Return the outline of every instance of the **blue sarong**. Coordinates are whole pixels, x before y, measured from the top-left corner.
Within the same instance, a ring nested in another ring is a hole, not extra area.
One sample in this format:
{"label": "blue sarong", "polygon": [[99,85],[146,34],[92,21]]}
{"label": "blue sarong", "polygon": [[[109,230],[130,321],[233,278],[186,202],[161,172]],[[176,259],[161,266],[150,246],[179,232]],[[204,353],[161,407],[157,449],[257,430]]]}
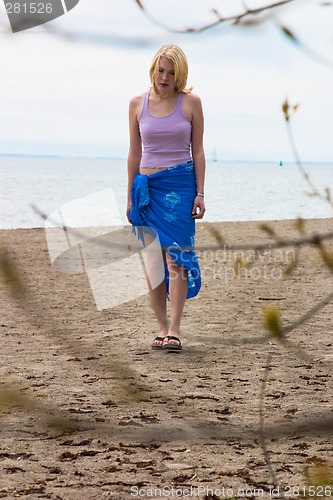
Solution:
{"label": "blue sarong", "polygon": [[[194,250],[195,236],[195,221],[192,217],[192,211],[196,190],[195,175],[193,162],[183,163],[150,175],[137,174],[134,180],[131,194],[132,200],[132,206],[129,217],[133,226],[133,230],[144,245],[144,238],[143,234],[146,226],[156,231],[158,235],[162,249],[166,251],[176,263],[187,269],[188,281],[188,287],[187,298],[196,297],[201,287],[201,279],[199,263]],[[169,286],[169,271],[165,264],[165,276],[168,294]]]}

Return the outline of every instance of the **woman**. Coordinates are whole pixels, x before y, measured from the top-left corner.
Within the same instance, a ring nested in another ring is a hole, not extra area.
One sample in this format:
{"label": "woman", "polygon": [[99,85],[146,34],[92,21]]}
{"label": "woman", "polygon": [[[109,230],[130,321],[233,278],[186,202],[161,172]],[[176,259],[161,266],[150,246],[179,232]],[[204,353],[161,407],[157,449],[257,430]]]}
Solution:
{"label": "woman", "polygon": [[[204,194],[205,160],[203,145],[203,115],[200,98],[191,93],[192,88],[186,89],[188,70],[186,56],[178,46],[171,44],[163,46],[154,56],[150,70],[151,87],[146,93],[131,99],[129,109],[130,144],[128,158],[128,193],[127,218],[137,231],[139,237],[145,245],[150,244],[156,235],[163,250],[165,266],[165,279],[157,286],[152,286],[148,279],[151,301],[159,327],[159,335],[153,340],[152,349],[181,350],[180,325],[186,298],[191,298],[198,293],[201,285],[200,270],[194,249],[195,220],[203,218],[205,211]],[[167,295],[170,300],[170,323],[167,318]]]}

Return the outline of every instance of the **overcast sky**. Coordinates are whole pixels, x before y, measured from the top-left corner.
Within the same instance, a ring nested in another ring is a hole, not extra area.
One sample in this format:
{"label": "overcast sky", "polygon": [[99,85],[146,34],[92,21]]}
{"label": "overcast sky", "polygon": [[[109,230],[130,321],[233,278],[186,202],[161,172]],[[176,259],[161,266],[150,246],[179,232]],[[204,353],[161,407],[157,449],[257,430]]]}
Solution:
{"label": "overcast sky", "polygon": [[[133,0],[80,0],[77,6],[67,14],[41,27],[12,35],[3,2],[0,2],[0,50],[1,72],[0,117],[0,154],[55,154],[77,156],[102,156],[125,157],[128,149],[128,101],[132,95],[144,92],[149,86],[148,71],[152,57],[162,44],[172,42],[181,45],[188,57],[190,67],[189,82],[202,99],[205,115],[205,146],[207,159],[211,157],[215,148],[220,160],[291,160],[292,155],[281,110],[282,103],[287,96],[292,104],[300,103],[300,107],[292,120],[294,135],[299,152],[304,161],[333,161],[332,131],[333,127],[333,5],[323,6],[317,1],[299,0],[259,25],[246,27],[223,25],[200,34],[173,34],[156,25],[144,15]],[[203,0],[141,0],[151,15],[174,28],[194,27],[213,20],[212,8],[216,8],[225,16],[240,13],[243,7],[239,1]],[[332,61],[331,67],[321,64],[298,49],[281,32],[277,23],[285,25],[309,46]],[[252,5],[266,4],[257,0]]]}

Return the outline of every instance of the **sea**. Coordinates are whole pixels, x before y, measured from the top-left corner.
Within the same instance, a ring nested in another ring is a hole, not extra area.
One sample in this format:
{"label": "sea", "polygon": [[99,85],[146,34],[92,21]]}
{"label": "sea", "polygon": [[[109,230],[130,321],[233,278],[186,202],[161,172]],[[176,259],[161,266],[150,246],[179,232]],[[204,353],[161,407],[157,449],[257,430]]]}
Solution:
{"label": "sea", "polygon": [[[100,225],[119,226],[128,224],[125,216],[127,176],[126,167],[126,159],[106,158],[76,158],[29,156],[0,156],[0,229],[33,228],[57,225],[59,221],[65,219],[66,224],[77,227]],[[333,198],[333,163],[304,163],[305,175],[295,163],[289,162],[257,161],[211,161],[207,163],[205,196],[206,212],[204,220],[210,222],[272,220],[293,219],[297,217],[308,218],[331,218],[333,214],[332,206],[329,202],[314,194],[316,190],[325,197],[331,192]]]}

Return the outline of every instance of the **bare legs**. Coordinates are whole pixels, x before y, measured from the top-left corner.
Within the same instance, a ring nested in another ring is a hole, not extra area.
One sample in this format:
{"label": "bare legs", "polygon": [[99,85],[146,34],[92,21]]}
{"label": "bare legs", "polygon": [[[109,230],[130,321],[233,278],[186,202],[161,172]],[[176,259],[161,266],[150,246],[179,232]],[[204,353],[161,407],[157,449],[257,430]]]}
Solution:
{"label": "bare legs", "polygon": [[[166,284],[164,280],[159,286],[153,289],[149,285],[149,289],[150,297],[152,305],[159,327],[159,335],[164,338],[168,333],[167,307],[166,302]],[[161,344],[163,342],[158,341],[154,341],[155,345]]]}
{"label": "bare legs", "polygon": [[[168,326],[167,316],[166,293],[166,286],[165,282],[152,290],[149,285],[151,302],[159,325],[160,332],[160,336],[164,337],[167,335],[179,337],[180,333],[180,325],[188,289],[188,282],[186,269],[176,263],[169,254],[166,254],[166,260],[169,272],[170,281],[169,279],[170,315],[170,323]],[[170,339],[167,343],[174,344],[179,344],[176,340]],[[162,345],[162,341],[154,341],[154,345],[158,346]]]}
{"label": "bare legs", "polygon": [[[188,281],[186,269],[179,265],[167,253],[166,258],[170,276],[169,287],[170,305],[171,309],[169,331],[169,335],[178,336],[180,335],[180,325],[188,289]],[[176,343],[176,341],[170,340],[169,343]]]}

